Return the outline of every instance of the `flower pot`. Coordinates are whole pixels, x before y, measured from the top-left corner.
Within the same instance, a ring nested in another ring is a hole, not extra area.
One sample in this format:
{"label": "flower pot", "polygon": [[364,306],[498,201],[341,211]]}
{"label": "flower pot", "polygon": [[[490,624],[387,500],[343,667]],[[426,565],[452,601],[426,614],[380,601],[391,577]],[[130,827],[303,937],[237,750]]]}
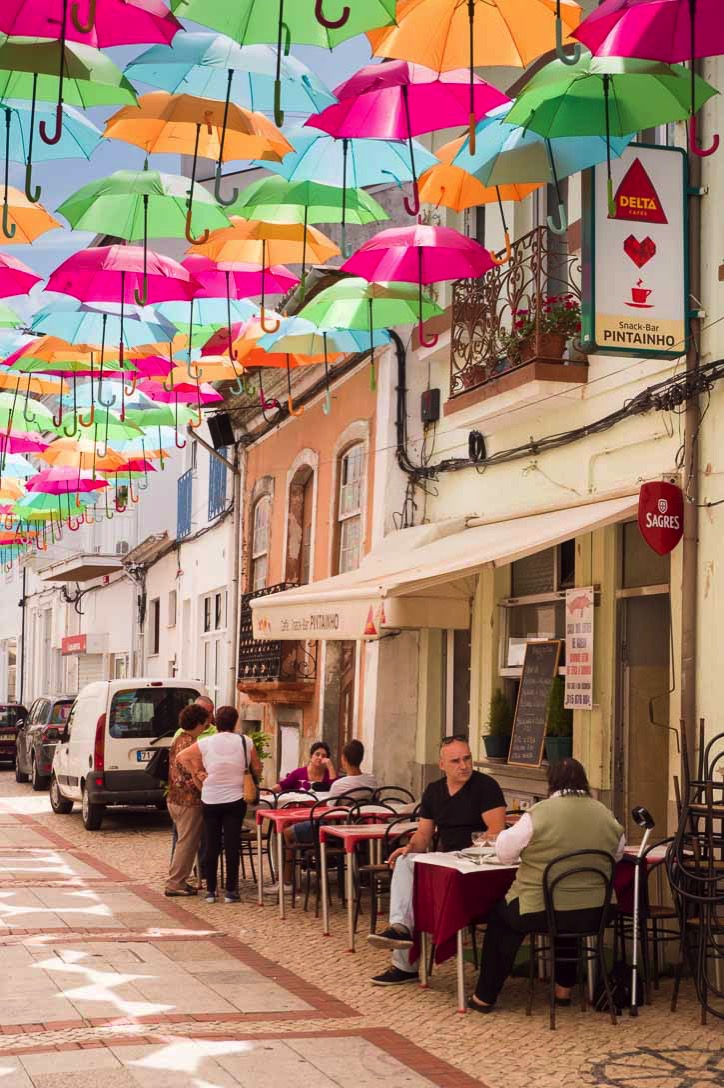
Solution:
{"label": "flower pot", "polygon": [[565,334],[554,332],[541,333],[538,346],[534,334],[522,341],[520,345],[521,362],[528,362],[535,358],[544,359],[562,359],[566,348],[567,338]]}
{"label": "flower pot", "polygon": [[545,741],[545,750],[546,758],[549,764],[553,764],[572,756],[572,738],[565,736],[546,736]]}
{"label": "flower pot", "polygon": [[511,741],[511,735],[485,735],[483,738],[487,757],[491,759],[507,759]]}

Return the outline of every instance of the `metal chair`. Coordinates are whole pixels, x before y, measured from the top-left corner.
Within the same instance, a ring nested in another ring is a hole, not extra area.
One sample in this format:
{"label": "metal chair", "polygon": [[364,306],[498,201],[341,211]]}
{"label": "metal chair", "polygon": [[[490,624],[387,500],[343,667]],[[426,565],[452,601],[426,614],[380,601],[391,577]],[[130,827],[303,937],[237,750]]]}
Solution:
{"label": "metal chair", "polygon": [[416,827],[410,827],[410,817],[395,815],[388,825],[381,843],[380,862],[367,864],[358,866],[354,922],[354,931],[356,932],[360,913],[364,878],[367,878],[370,894],[370,933],[375,933],[381,897],[389,892],[392,876],[392,871],[387,863],[389,856],[399,847],[405,845],[416,831]]}
{"label": "metal chair", "polygon": [[404,804],[415,803],[416,799],[412,792],[404,787],[396,786],[383,786],[374,791],[373,797],[373,801],[385,803],[396,802]]}

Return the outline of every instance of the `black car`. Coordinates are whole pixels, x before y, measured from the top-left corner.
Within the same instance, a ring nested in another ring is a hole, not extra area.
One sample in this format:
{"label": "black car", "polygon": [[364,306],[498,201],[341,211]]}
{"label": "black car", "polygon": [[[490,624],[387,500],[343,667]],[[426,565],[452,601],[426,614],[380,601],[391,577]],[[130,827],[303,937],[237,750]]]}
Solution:
{"label": "black car", "polygon": [[14,767],[16,763],[16,740],[18,723],[27,717],[27,710],[23,705],[15,703],[0,704],[0,762],[10,763]]}
{"label": "black car", "polygon": [[48,787],[54,752],[57,743],[60,739],[74,701],[73,697],[59,696],[44,696],[34,701],[25,719],[20,721],[17,728],[15,775],[17,782],[27,782],[30,778],[33,790],[40,791]]}

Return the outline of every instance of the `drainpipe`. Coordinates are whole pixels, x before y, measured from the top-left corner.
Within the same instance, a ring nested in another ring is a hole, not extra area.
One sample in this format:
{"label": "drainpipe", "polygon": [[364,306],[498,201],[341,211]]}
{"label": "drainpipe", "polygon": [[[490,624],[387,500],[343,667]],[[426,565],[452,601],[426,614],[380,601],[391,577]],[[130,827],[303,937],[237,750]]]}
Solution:
{"label": "drainpipe", "polygon": [[23,566],[22,577],[21,599],[19,605],[22,611],[21,620],[19,666],[20,673],[19,694],[16,700],[21,704],[23,703],[24,689],[25,657],[26,614],[26,587],[27,571]]}
{"label": "drainpipe", "polygon": [[243,503],[242,454],[239,446],[235,444],[233,458],[234,465],[232,478],[233,483],[232,547],[230,589],[230,603],[228,623],[229,634],[228,641],[230,658],[228,667],[229,675],[229,687],[232,705],[237,705],[237,691],[239,639],[240,593],[240,561],[242,541],[242,507]]}

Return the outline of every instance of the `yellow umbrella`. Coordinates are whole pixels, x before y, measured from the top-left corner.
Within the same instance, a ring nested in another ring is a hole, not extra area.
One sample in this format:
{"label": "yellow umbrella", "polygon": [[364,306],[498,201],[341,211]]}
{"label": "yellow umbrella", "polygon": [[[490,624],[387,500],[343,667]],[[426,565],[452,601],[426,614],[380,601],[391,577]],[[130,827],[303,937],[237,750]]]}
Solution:
{"label": "yellow umbrella", "polygon": [[82,437],[65,437],[56,439],[38,456],[51,465],[58,467],[71,467],[76,468],[80,471],[89,469],[113,471],[121,467],[126,463],[126,459],[118,453],[109,449],[106,454],[102,457],[96,455],[96,442]]}
{"label": "yellow umbrella", "polygon": [[4,500],[15,501],[23,496],[25,492],[25,488],[16,481],[7,477],[2,477],[2,482],[0,485],[0,501]]}
{"label": "yellow umbrella", "polygon": [[[27,380],[27,394],[46,395],[59,395],[68,391],[68,385],[58,378],[40,378],[32,374]],[[4,370],[0,370],[0,389],[17,389],[19,380],[24,376],[17,373]]]}
{"label": "yellow umbrella", "polygon": [[60,228],[61,224],[40,204],[30,202],[24,193],[13,187],[5,186],[2,222],[2,244],[30,244],[41,235],[53,229]]}

